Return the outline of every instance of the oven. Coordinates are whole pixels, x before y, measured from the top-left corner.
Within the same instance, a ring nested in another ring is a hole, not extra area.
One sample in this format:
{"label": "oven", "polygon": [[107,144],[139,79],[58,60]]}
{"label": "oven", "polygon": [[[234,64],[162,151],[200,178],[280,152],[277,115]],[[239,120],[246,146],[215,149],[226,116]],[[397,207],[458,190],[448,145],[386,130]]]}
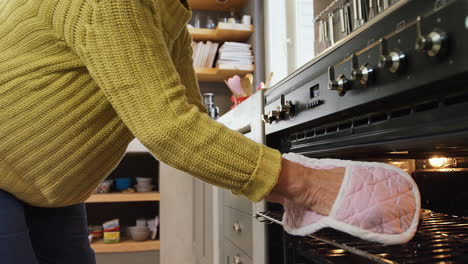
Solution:
{"label": "oven", "polygon": [[325,50],[309,63],[267,91],[265,97],[266,143],[284,153],[293,152],[316,158],[331,158],[385,162],[401,168],[409,173],[417,183],[421,193],[423,211],[417,233],[411,241],[405,244],[388,246],[362,240],[331,229],[325,229],[306,237],[297,237],[286,234],[281,227],[282,206],[269,203],[267,212],[257,212],[257,220],[268,222],[268,247],[269,263],[295,264],[304,263],[468,263],[468,0],[439,1],[417,0],[408,1],[400,0],[354,31]]}

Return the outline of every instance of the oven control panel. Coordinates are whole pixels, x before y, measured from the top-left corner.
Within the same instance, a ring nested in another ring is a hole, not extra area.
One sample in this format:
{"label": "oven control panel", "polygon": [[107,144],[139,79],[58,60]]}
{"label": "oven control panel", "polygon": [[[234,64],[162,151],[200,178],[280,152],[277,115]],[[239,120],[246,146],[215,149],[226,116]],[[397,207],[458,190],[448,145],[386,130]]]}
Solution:
{"label": "oven control panel", "polygon": [[272,123],[275,121],[283,120],[287,120],[293,118],[295,115],[295,104],[292,103],[292,101],[286,101],[285,96],[281,94],[281,98],[280,105],[277,106],[276,109],[272,110],[267,114],[263,115],[263,121],[266,123]]}
{"label": "oven control panel", "polygon": [[[318,57],[278,84],[266,93],[265,121],[267,122],[266,131],[269,134],[305,123],[324,122],[339,118],[347,118],[380,111],[413,101],[461,92],[468,86],[468,15],[468,0],[462,0],[408,0],[398,2],[389,13],[382,13],[380,18],[376,22],[353,33],[332,49]],[[294,113],[288,113],[293,107]]]}
{"label": "oven control panel", "polygon": [[[336,64],[328,68],[328,76],[329,78],[328,89],[336,91],[338,95],[345,96],[347,90],[372,88],[372,86],[383,82],[390,82],[401,77],[411,78],[411,72],[417,63],[435,64],[439,64],[444,60],[448,59],[449,37],[446,31],[442,29],[442,19],[437,17],[435,23],[432,21],[430,15],[427,19],[427,23],[434,27],[430,32],[423,36],[421,26],[422,16],[418,16],[415,20],[403,26],[381,38],[377,41],[366,47],[351,54],[351,56]],[[376,80],[377,74],[380,79]],[[412,59],[416,61],[409,61]]]}

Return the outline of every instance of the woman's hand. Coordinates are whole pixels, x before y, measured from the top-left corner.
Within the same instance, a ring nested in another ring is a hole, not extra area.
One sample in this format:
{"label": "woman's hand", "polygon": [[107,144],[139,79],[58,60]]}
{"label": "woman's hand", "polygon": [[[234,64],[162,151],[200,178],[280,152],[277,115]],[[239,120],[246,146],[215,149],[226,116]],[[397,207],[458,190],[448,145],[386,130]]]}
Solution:
{"label": "woman's hand", "polygon": [[331,209],[340,189],[344,176],[345,168],[323,169],[313,169],[291,161],[282,158],[282,169],[277,184],[266,198],[270,202],[280,203],[289,207],[302,207],[316,212],[322,215],[329,215]]}

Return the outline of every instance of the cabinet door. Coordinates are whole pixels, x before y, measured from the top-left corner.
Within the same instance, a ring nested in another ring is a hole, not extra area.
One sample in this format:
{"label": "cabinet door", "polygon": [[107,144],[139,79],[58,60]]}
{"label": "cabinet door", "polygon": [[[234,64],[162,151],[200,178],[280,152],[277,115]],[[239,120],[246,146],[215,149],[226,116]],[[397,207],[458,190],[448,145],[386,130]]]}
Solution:
{"label": "cabinet door", "polygon": [[[264,203],[246,205],[238,203],[241,198],[227,201],[223,201],[223,190],[202,182],[198,180],[194,180],[193,185],[194,198],[193,207],[193,242],[194,255],[196,259],[195,263],[205,264],[212,263],[225,263],[225,249],[222,241],[225,241],[223,232],[227,224],[224,216],[227,212],[224,203],[227,202],[230,207],[252,210],[246,214],[250,215],[250,223],[249,242],[244,249],[252,255],[254,264],[263,264],[267,263],[266,259],[265,240],[265,224],[254,220],[252,216],[257,210],[264,211]],[[260,143],[264,143],[264,125],[261,119],[263,111],[263,91],[259,91],[241,104],[220,118],[219,121],[229,128],[244,134],[249,134],[248,137]],[[242,263],[250,263],[245,261]]]}
{"label": "cabinet door", "polygon": [[223,214],[224,216],[223,227],[223,231],[224,237],[248,255],[251,256],[253,255],[252,234],[252,216],[230,208],[226,207],[225,206]]}
{"label": "cabinet door", "polygon": [[194,193],[193,202],[193,244],[194,252],[197,264],[209,264],[213,263],[213,216],[213,204],[212,202],[213,194],[211,186],[195,178],[193,180],[193,195]]}
{"label": "cabinet door", "polygon": [[223,253],[222,257],[221,264],[251,264],[253,263],[252,259],[248,256],[242,251],[238,249],[238,248],[228,241],[224,241]]}
{"label": "cabinet door", "polygon": [[161,264],[171,264],[178,263],[191,264],[195,263],[193,249],[193,177],[181,171],[175,169],[165,164],[160,163],[160,192],[161,196],[160,207],[160,217],[161,221],[160,230],[160,239],[161,243],[160,256]]}
{"label": "cabinet door", "polygon": [[233,194],[231,191],[227,190],[222,190],[223,197],[222,197],[224,205],[231,208],[238,210],[247,214],[252,215],[252,202],[245,197],[246,196],[241,196]]}

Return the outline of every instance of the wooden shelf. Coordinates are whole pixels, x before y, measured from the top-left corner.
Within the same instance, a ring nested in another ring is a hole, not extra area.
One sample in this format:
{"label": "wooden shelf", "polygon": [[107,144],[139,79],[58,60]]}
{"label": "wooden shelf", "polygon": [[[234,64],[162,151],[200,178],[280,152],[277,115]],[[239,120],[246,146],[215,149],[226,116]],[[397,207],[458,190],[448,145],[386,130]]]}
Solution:
{"label": "wooden shelf", "polygon": [[244,7],[247,1],[248,0],[227,0],[223,1],[226,3],[221,3],[216,0],[189,0],[190,5],[191,9],[198,10],[202,10],[223,11],[228,11],[232,8],[239,10]]}
{"label": "wooden shelf", "polygon": [[229,69],[209,68],[195,68],[196,73],[197,75],[198,81],[211,82],[223,82],[229,78],[235,75],[243,76],[249,73],[253,73],[254,71],[254,65],[252,65],[250,70]]}
{"label": "wooden shelf", "polygon": [[104,253],[127,252],[132,252],[151,251],[160,250],[160,240],[150,240],[142,242],[138,242],[130,240],[124,240],[119,243],[107,244],[102,241],[104,240],[99,240],[91,243],[91,246],[96,253]]}
{"label": "wooden shelf", "polygon": [[189,28],[189,32],[191,33],[193,40],[198,41],[210,41],[219,42],[230,41],[243,42],[247,41],[254,31],[254,26],[252,25],[237,24],[229,23],[219,23],[216,29],[194,28]]}
{"label": "wooden shelf", "polygon": [[129,202],[152,201],[159,201],[160,199],[160,193],[156,192],[149,192],[145,193],[114,193],[98,194],[94,194],[85,202],[88,203],[100,203],[121,202]]}

